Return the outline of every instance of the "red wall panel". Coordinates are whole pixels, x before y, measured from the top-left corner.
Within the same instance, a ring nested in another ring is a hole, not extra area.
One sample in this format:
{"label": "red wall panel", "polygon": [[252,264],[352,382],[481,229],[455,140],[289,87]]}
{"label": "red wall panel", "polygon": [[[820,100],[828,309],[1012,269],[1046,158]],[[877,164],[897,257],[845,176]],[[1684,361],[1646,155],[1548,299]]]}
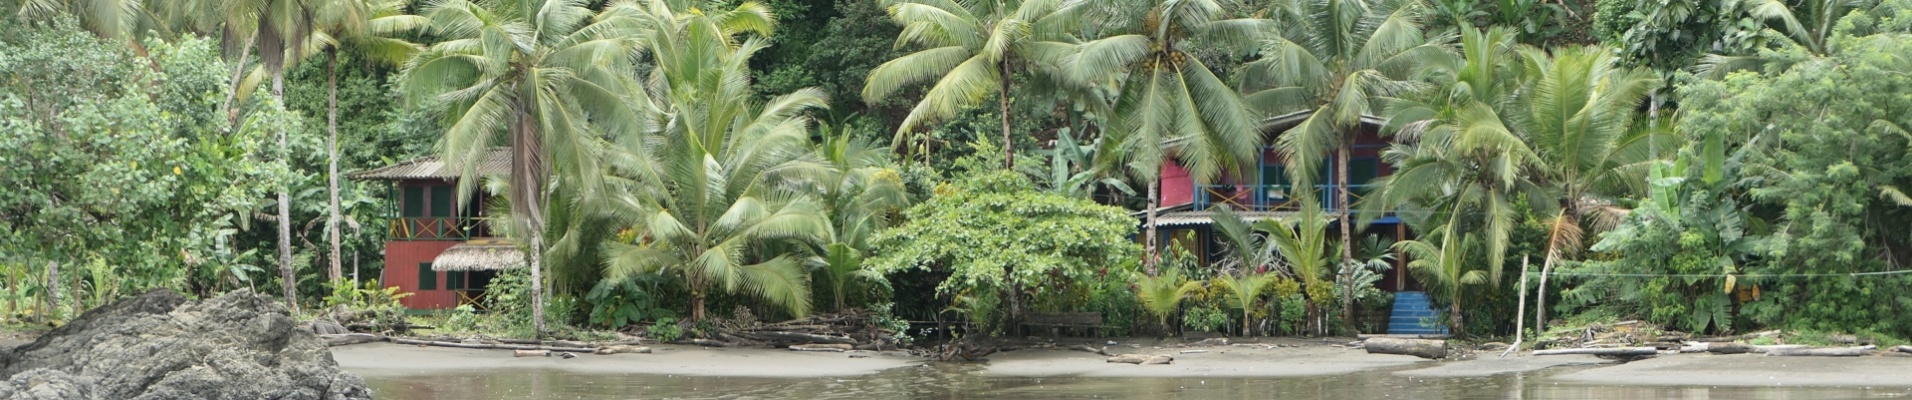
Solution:
{"label": "red wall panel", "polygon": [[1193,202],[1193,194],[1194,186],[1188,172],[1170,159],[1163,164],[1161,171],[1161,202],[1160,207],[1169,207]]}
{"label": "red wall panel", "polygon": [[437,290],[418,290],[419,282],[419,264],[430,262],[447,249],[463,242],[459,241],[389,241],[385,253],[384,287],[398,286],[403,292],[414,293],[400,301],[408,308],[417,309],[443,309],[455,307],[456,303],[455,292],[444,290],[445,280],[444,272],[433,271],[437,276]]}

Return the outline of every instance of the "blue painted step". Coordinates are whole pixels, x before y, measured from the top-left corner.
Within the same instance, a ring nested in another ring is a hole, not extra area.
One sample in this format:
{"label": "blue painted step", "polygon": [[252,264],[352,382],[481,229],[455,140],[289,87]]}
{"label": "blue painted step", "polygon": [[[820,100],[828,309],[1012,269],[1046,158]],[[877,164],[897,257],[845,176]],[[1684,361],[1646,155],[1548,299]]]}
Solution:
{"label": "blue painted step", "polygon": [[1439,314],[1432,307],[1425,293],[1421,292],[1397,292],[1395,296],[1393,307],[1386,333],[1391,334],[1422,335],[1444,335],[1449,334],[1448,327],[1439,323]]}

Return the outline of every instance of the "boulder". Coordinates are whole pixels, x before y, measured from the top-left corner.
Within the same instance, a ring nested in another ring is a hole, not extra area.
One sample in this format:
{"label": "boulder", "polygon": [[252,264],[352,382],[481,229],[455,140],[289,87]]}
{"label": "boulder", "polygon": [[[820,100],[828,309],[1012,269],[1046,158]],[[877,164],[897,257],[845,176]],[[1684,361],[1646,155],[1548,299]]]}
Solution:
{"label": "boulder", "polygon": [[279,301],[244,289],[204,301],[188,301],[176,292],[156,290],[91,311],[28,344],[0,353],[0,399],[263,399],[346,400],[371,399],[371,393],[360,377],[340,371],[325,343],[307,329],[300,329]]}

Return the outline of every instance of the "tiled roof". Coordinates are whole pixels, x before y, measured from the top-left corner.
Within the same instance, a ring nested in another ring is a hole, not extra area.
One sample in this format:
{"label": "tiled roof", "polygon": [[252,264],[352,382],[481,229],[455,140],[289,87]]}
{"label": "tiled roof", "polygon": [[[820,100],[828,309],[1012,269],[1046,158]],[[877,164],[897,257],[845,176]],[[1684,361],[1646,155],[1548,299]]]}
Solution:
{"label": "tiled roof", "polygon": [[[348,175],[351,179],[366,180],[433,179],[456,179],[461,176],[460,169],[439,160],[438,156],[434,155],[404,161],[385,167],[355,172]],[[501,176],[508,173],[511,161],[508,148],[499,147],[491,149],[482,158],[477,160],[476,172],[481,176]]]}

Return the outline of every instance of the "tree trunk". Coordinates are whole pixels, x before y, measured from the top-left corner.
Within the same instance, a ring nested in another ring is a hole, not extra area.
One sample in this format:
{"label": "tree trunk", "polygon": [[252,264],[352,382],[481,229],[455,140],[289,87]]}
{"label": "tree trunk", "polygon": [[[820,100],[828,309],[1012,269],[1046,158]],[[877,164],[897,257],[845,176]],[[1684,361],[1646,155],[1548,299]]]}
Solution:
{"label": "tree trunk", "polygon": [[[542,269],[542,226],[532,228],[530,234],[530,256],[531,262],[530,267],[531,283],[530,288],[533,307],[532,311],[535,336],[541,337],[545,333],[543,288]],[[701,314],[701,299],[699,299],[698,310]]]}
{"label": "tree trunk", "polygon": [[691,321],[695,322],[702,321],[705,317],[705,296],[703,288],[693,289],[691,296]]}
{"label": "tree trunk", "polygon": [[329,280],[335,283],[343,280],[341,256],[340,222],[341,224],[338,172],[339,158],[337,139],[337,60],[339,53],[335,51],[328,59],[328,172],[329,214],[327,225],[327,231],[330,246],[329,261]]}
{"label": "tree trunk", "polygon": [[1246,337],[1250,336],[1251,326],[1250,317],[1251,319],[1251,306],[1245,302],[1243,305],[1243,310],[1242,329],[1239,336]]}
{"label": "tree trunk", "polygon": [[1145,257],[1144,264],[1147,275],[1154,276],[1158,273],[1159,251],[1157,243],[1158,228],[1156,221],[1160,198],[1160,177],[1150,180],[1148,190],[1148,201],[1146,213],[1145,250]]}
{"label": "tree trunk", "polygon": [[1536,307],[1535,311],[1536,319],[1535,329],[1536,333],[1545,332],[1545,327],[1547,323],[1547,309],[1546,292],[1549,274],[1553,265],[1558,257],[1559,251],[1555,246],[1554,242],[1550,241],[1546,257],[1543,262],[1543,268],[1540,274],[1536,298]]}
{"label": "tree trunk", "polygon": [[1008,58],[1004,57],[1000,64],[1000,106],[1005,157],[1004,161],[1005,169],[1014,171],[1014,143],[1012,139],[1012,129],[1010,121],[1011,85],[1010,65]]}
{"label": "tree trunk", "polygon": [[1431,339],[1413,339],[1382,337],[1376,337],[1363,340],[1363,347],[1369,354],[1388,354],[1411,355],[1431,359],[1445,358],[1447,352],[1445,340]]}
{"label": "tree trunk", "polygon": [[[296,298],[296,274],[293,268],[290,227],[291,222],[288,189],[282,185],[277,195],[278,231],[278,249],[283,293],[288,309],[296,313],[298,309]],[[272,77],[272,96],[280,103],[280,107],[284,108],[283,83],[283,71],[271,71]],[[288,153],[285,157],[289,158],[288,143],[288,133],[281,126],[278,137],[278,144],[282,150]]]}
{"label": "tree trunk", "polygon": [[1349,207],[1348,194],[1350,190],[1348,179],[1348,165],[1351,160],[1350,146],[1345,140],[1339,147],[1339,161],[1337,165],[1338,172],[1336,177],[1338,189],[1336,202],[1340,213],[1339,221],[1341,233],[1341,280],[1346,285],[1342,294],[1342,317],[1344,325],[1349,329],[1353,329],[1355,325],[1352,309],[1354,288],[1352,278],[1353,259],[1352,252],[1351,211]]}
{"label": "tree trunk", "polygon": [[248,43],[242,47],[241,53],[238,59],[233,61],[234,65],[234,71],[231,86],[227,92],[221,109],[225,112],[228,118],[228,123],[236,125],[239,113],[234,104],[240,83],[243,78],[244,67],[247,65],[253,43],[257,38],[252,39],[248,39]]}
{"label": "tree trunk", "polygon": [[1461,335],[1465,332],[1464,323],[1464,318],[1461,305],[1460,296],[1457,292],[1461,291],[1458,287],[1454,289],[1456,293],[1450,306],[1450,316],[1452,331],[1449,335],[1457,337]]}
{"label": "tree trunk", "polygon": [[1500,355],[1504,357],[1510,352],[1518,351],[1524,340],[1524,320],[1526,300],[1526,285],[1528,281],[1528,257],[1523,254],[1521,267],[1522,269],[1517,290],[1517,299],[1516,326],[1515,335],[1516,339],[1508,349]]}
{"label": "tree trunk", "polygon": [[47,319],[43,316],[48,316],[56,314],[60,303],[59,294],[59,282],[60,282],[57,262],[53,261],[49,261],[47,269],[46,280],[45,286],[46,290],[47,311],[42,314],[42,320]]}

